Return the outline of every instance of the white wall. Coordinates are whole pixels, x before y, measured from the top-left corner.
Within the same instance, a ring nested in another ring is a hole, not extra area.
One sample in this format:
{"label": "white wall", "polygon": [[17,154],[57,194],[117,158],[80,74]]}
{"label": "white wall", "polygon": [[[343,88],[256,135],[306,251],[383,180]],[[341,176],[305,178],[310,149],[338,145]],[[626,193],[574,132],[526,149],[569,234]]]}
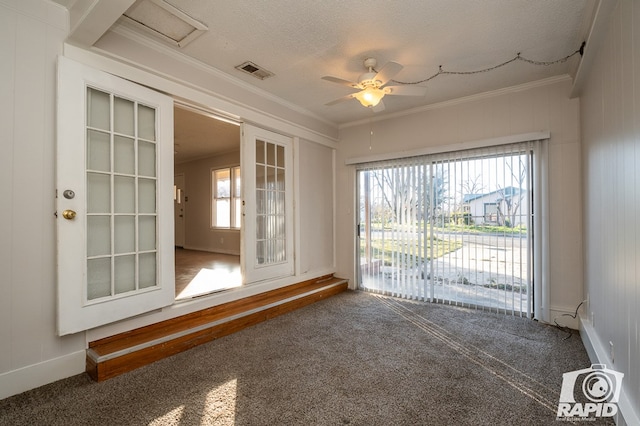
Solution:
{"label": "white wall", "polygon": [[[612,15],[605,39],[597,52],[595,62],[588,75],[581,97],[581,116],[583,145],[585,293],[591,300],[582,319],[588,332],[589,343],[599,349],[598,358],[610,367],[624,373],[623,386],[632,406],[640,414],[640,170],[640,30],[640,5],[637,1],[620,0]],[[613,345],[614,358],[610,358],[610,341]]]}
{"label": "white wall", "polygon": [[[354,281],[354,234],[355,224],[354,207],[355,166],[345,166],[345,160],[350,158],[446,145],[541,131],[550,131],[549,153],[550,211],[550,320],[560,313],[572,312],[583,299],[582,284],[582,241],[580,163],[579,100],[568,99],[572,81],[567,77],[477,96],[446,103],[405,115],[341,129],[340,142],[337,152],[337,181],[339,185],[337,208],[337,254],[339,274]],[[563,318],[562,322],[577,328],[577,324]],[[370,140],[370,124],[374,134]]]}
{"label": "white wall", "polygon": [[[67,19],[65,10],[50,3],[38,1],[0,0],[0,125],[0,181],[0,197],[3,201],[3,219],[0,226],[0,398],[83,371],[85,341],[83,335],[56,338],[55,190],[54,182],[56,57],[62,50],[62,43],[67,33]],[[26,372],[27,365],[34,367]]]}
{"label": "white wall", "polygon": [[185,213],[185,244],[183,248],[229,254],[240,255],[240,230],[211,229],[211,170],[218,168],[240,166],[240,151],[238,151],[175,165],[175,174],[183,173],[185,177]]}

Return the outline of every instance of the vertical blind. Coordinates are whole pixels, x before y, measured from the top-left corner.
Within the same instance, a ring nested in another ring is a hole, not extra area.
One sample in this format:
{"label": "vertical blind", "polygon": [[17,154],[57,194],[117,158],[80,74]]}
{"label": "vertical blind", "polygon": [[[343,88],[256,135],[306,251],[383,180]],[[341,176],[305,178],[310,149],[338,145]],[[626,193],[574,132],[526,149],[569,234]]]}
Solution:
{"label": "vertical blind", "polygon": [[535,141],[440,154],[357,164],[359,214],[357,256],[360,288],[399,297],[437,302],[530,316],[534,311],[534,291],[542,293],[542,268],[535,269],[537,258],[533,236],[537,221],[534,208],[538,189],[534,184],[542,173],[534,172],[540,144]]}

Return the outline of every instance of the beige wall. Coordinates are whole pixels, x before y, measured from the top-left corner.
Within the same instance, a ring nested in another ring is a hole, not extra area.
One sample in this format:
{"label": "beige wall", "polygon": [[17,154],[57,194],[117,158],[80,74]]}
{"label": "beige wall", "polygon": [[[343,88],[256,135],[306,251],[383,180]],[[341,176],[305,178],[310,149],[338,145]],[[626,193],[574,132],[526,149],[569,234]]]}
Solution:
{"label": "beige wall", "polygon": [[[569,98],[571,83],[569,77],[536,84],[450,102],[409,115],[343,128],[337,153],[337,181],[339,185],[337,207],[337,256],[339,273],[354,280],[354,234],[355,224],[354,205],[355,171],[354,166],[345,166],[345,160],[357,157],[447,145],[548,130],[551,134],[549,145],[549,175],[550,293],[550,320],[559,313],[572,312],[583,299],[582,282],[582,241],[580,163],[579,100]],[[370,128],[374,130],[370,140]],[[576,329],[578,323],[570,323]]]}
{"label": "beige wall", "polygon": [[60,338],[56,336],[56,307],[55,162],[55,140],[56,58],[62,51],[62,43],[67,33],[66,10],[47,2],[2,1],[0,5],[0,90],[0,178],[3,183],[0,188],[4,216],[0,226],[0,398],[83,371],[85,340],[82,334]]}
{"label": "beige wall", "polygon": [[295,183],[299,201],[299,248],[300,258],[299,267],[300,273],[309,273],[314,271],[321,274],[332,272],[334,267],[334,203],[333,199],[334,183],[333,149],[303,140],[297,145],[299,172]]}
{"label": "beige wall", "polygon": [[[640,185],[640,30],[640,5],[637,1],[621,0],[610,18],[606,38],[597,51],[594,65],[589,74],[581,96],[581,108],[583,145],[584,213],[585,297],[590,297],[583,316],[588,336],[600,361],[625,374],[623,384],[630,405],[640,414]],[[613,359],[609,343],[613,344]],[[628,418],[628,424],[636,424],[632,420]]]}
{"label": "beige wall", "polygon": [[190,249],[238,255],[240,254],[240,230],[227,230],[211,228],[211,171],[218,168],[240,166],[240,151],[233,152],[175,165],[175,174],[184,174],[185,180],[185,248]]}

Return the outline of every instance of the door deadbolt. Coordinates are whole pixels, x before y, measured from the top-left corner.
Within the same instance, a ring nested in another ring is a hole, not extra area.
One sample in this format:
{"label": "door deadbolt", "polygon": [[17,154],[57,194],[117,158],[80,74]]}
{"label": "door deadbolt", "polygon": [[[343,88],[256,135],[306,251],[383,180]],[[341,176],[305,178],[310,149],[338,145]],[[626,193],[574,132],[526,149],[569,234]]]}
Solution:
{"label": "door deadbolt", "polygon": [[73,199],[75,196],[75,192],[71,190],[68,189],[63,192],[63,196],[67,199]]}
{"label": "door deadbolt", "polygon": [[76,216],[76,212],[72,210],[65,210],[62,212],[62,216],[66,219],[69,220],[73,220]]}

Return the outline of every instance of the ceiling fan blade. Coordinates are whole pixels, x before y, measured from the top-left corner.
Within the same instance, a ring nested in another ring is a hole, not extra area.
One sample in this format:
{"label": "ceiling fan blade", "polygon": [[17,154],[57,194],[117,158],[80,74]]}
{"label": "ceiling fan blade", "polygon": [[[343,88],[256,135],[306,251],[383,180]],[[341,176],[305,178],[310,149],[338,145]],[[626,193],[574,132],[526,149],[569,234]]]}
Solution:
{"label": "ceiling fan blade", "polygon": [[384,88],[385,92],[390,95],[416,96],[425,96],[427,92],[427,88],[422,86],[408,85],[402,86],[388,86]]}
{"label": "ceiling fan blade", "polygon": [[340,78],[329,76],[323,76],[322,79],[331,82],[347,86],[358,89],[362,87],[357,83],[346,80]]}
{"label": "ceiling fan blade", "polygon": [[403,66],[395,62],[390,61],[385,64],[376,75],[373,80],[381,81],[380,85],[383,85],[393,78],[395,75],[403,69]]}
{"label": "ceiling fan blade", "polygon": [[384,110],[385,110],[385,106],[383,101],[381,99],[380,101],[376,106],[372,107],[373,112],[380,112]]}
{"label": "ceiling fan blade", "polygon": [[347,95],[325,104],[327,106],[335,105],[335,104],[343,102],[351,99],[355,97],[356,93],[352,93],[352,94]]}

